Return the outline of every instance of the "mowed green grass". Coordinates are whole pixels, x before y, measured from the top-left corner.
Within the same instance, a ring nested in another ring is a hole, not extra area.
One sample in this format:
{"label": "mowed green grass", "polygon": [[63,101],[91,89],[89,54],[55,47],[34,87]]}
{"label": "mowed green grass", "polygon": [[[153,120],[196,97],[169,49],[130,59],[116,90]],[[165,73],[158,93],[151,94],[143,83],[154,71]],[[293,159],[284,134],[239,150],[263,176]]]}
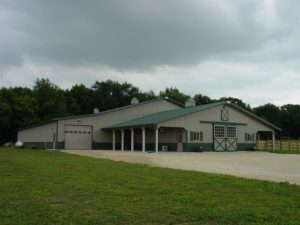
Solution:
{"label": "mowed green grass", "polygon": [[260,224],[300,224],[300,187],[283,183],[275,183],[237,178],[228,176],[159,168],[142,165],[137,165],[78,156],[57,152],[42,150],[16,150],[1,148],[0,153],[0,224],[40,224],[165,224]]}

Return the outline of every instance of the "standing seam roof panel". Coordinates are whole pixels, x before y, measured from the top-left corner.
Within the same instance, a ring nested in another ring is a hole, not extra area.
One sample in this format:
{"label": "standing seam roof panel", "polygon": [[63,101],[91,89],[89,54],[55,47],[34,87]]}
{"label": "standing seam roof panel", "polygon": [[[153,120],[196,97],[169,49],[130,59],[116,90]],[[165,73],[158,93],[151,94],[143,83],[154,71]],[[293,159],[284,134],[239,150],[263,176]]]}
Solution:
{"label": "standing seam roof panel", "polygon": [[192,107],[179,109],[166,111],[158,113],[136,119],[129,121],[104,128],[104,129],[121,128],[138,126],[145,125],[151,125],[156,124],[160,122],[169,120],[183,116],[189,114],[207,109],[223,104],[223,102],[219,103],[215,103],[203,105]]}

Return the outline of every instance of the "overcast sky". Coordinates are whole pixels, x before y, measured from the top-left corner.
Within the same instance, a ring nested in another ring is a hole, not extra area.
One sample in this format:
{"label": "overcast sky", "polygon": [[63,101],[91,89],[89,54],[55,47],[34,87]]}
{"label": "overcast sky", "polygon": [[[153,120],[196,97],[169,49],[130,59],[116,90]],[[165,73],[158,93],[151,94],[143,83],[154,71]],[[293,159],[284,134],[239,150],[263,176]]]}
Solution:
{"label": "overcast sky", "polygon": [[46,77],[63,88],[69,88],[75,84],[82,83],[90,86],[97,80],[101,81],[107,79],[130,82],[145,91],[153,90],[157,93],[167,87],[176,87],[187,94],[201,93],[214,98],[225,96],[237,97],[254,106],[269,102],[279,105],[290,103],[300,104],[300,1],[278,0],[134,0],[71,0],[0,0],[0,86],[32,86],[36,78]]}

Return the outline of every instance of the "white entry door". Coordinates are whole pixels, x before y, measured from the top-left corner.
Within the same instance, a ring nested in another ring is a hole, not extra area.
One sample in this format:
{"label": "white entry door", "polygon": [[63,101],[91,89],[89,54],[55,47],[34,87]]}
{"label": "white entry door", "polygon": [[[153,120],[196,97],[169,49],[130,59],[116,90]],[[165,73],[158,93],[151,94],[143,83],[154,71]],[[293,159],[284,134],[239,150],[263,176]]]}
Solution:
{"label": "white entry door", "polygon": [[183,136],[183,132],[182,130],[178,130],[177,133],[177,150],[178,152],[182,152],[183,150],[183,141],[182,143]]}
{"label": "white entry door", "polygon": [[92,128],[91,126],[87,126],[79,125],[81,126],[73,125],[65,125],[65,132],[64,130],[65,136],[65,149],[74,150],[88,150],[92,149]]}

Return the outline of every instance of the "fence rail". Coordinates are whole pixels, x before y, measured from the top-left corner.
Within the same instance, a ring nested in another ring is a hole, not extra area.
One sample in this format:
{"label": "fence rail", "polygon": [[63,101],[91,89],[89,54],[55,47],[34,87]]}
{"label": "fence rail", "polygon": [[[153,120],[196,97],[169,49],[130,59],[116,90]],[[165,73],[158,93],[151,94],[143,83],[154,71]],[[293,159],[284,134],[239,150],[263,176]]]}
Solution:
{"label": "fence rail", "polygon": [[[275,141],[275,151],[290,152],[300,152],[300,141],[292,140],[281,140],[279,141]],[[257,150],[262,151],[273,151],[273,142],[271,141],[257,141],[256,148]]]}

